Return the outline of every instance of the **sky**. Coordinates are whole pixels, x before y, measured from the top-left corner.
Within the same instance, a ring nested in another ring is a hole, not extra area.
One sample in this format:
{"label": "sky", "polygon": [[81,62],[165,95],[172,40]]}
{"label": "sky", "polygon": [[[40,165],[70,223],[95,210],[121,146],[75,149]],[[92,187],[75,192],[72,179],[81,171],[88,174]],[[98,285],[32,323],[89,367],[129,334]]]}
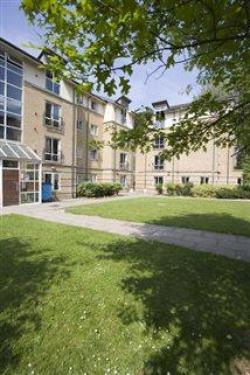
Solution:
{"label": "sky", "polygon": [[[193,95],[198,94],[200,88],[195,84],[197,72],[186,72],[181,64],[179,64],[165,72],[163,76],[158,73],[154,74],[147,79],[147,76],[155,69],[156,65],[151,62],[144,66],[139,65],[135,66],[134,72],[131,78],[131,89],[128,96],[132,101],[131,108],[136,109],[143,105],[145,106],[149,105],[153,102],[160,100],[167,99],[170,105],[185,103],[191,101]],[[29,24],[23,12],[19,8],[20,0],[0,0],[0,36],[6,39],[10,42],[36,56],[40,53],[38,50],[28,48],[27,45],[30,42],[37,45],[41,45],[41,40],[39,36],[41,32]],[[186,85],[192,85],[193,89],[190,95],[185,94]]]}

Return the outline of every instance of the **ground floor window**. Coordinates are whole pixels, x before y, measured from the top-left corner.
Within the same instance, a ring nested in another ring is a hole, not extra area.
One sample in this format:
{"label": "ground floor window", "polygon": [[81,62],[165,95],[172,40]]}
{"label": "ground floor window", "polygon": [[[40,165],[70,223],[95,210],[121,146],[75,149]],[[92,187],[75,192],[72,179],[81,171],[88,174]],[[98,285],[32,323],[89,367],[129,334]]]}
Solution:
{"label": "ground floor window", "polygon": [[242,185],[242,178],[237,178],[237,185]]}
{"label": "ground floor window", "polygon": [[160,184],[162,185],[164,181],[164,180],[163,176],[156,176],[155,175],[154,180],[155,185]]}
{"label": "ground floor window", "polygon": [[121,175],[120,178],[120,183],[124,189],[125,188],[127,187],[127,176],[125,175]]}
{"label": "ground floor window", "polygon": [[43,182],[50,183],[52,186],[52,191],[59,191],[61,186],[61,182],[60,175],[59,173],[51,172],[45,172],[43,175]]}
{"label": "ground floor window", "polygon": [[200,184],[208,184],[209,182],[209,177],[205,176],[201,176],[200,179]]}
{"label": "ground floor window", "polygon": [[97,181],[97,175],[95,174],[91,174],[90,176],[90,180],[92,183],[96,183]]}
{"label": "ground floor window", "polygon": [[182,184],[186,184],[190,182],[190,180],[189,176],[182,176],[181,179]]}
{"label": "ground floor window", "polygon": [[39,165],[35,163],[21,162],[20,167],[20,182],[21,190],[20,195],[21,193],[21,203],[30,203],[39,202],[39,193],[40,189],[39,182]]}

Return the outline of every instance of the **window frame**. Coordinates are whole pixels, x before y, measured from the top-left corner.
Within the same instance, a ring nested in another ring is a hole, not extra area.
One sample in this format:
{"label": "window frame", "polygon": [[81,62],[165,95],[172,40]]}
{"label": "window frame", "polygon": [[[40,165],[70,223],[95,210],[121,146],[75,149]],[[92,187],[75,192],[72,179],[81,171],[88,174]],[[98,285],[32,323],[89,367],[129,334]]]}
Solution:
{"label": "window frame", "polygon": [[[90,149],[90,153],[89,157],[90,155],[90,160],[93,161],[97,161],[98,159],[98,150],[96,149],[92,149],[91,151]],[[92,152],[94,152],[95,150],[96,158],[93,158],[92,156]]]}
{"label": "window frame", "polygon": [[[45,101],[45,109],[44,120],[45,126],[56,129],[61,129],[62,127],[62,106],[56,103],[51,102],[49,101]],[[54,111],[55,107],[58,107],[58,114],[59,112],[58,118],[54,117]],[[49,105],[51,106],[50,113],[50,117],[47,116],[47,105]],[[50,124],[46,123],[46,119],[50,121]],[[55,122],[59,123],[58,124],[58,126],[55,125]]]}
{"label": "window frame", "polygon": [[[46,70],[45,75],[45,88],[50,92],[52,92],[57,95],[60,96],[61,92],[61,84],[60,80],[58,83],[55,79],[55,76],[53,72],[51,72],[48,70]],[[47,84],[47,82],[50,82],[52,88],[50,89]],[[58,93],[55,89],[55,87],[58,87]],[[48,77],[48,74],[52,75],[50,76],[52,77]]]}
{"label": "window frame", "polygon": [[[53,191],[57,191],[55,192],[61,191],[61,173],[57,172],[49,172],[45,171],[44,173],[43,171],[43,182],[47,181],[45,179],[45,175],[50,175],[51,177],[52,192]],[[55,189],[55,175],[59,176],[58,177],[58,189]]]}
{"label": "window frame", "polygon": [[[57,163],[61,161],[60,158],[61,143],[60,139],[46,136],[45,139],[45,145],[44,158],[46,162],[53,162]],[[48,140],[52,141],[51,144],[51,150],[53,151],[49,152],[47,150],[47,142]],[[54,144],[55,140],[57,143],[57,153],[55,153],[53,149],[54,149]],[[51,157],[50,159],[46,159],[46,155],[51,155]],[[56,160],[55,161],[54,156],[56,156]],[[53,147],[52,145],[53,142]]]}
{"label": "window frame", "polygon": [[[98,136],[98,125],[94,124],[90,124],[90,134],[93,136]],[[96,131],[94,134],[92,130],[93,126],[96,130]]]}
{"label": "window frame", "polygon": [[[164,161],[165,160],[161,159],[160,155],[154,155],[154,170],[164,170]],[[158,162],[156,164],[156,158],[158,158]]]}

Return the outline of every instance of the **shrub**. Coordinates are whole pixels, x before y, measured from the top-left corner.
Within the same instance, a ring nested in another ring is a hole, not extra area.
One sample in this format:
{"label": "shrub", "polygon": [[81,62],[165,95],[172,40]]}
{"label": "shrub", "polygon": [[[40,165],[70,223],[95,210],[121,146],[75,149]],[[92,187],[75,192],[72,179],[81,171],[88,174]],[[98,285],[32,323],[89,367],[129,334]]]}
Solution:
{"label": "shrub", "polygon": [[181,191],[181,195],[184,196],[192,196],[192,189],[194,185],[192,184],[194,183],[189,182],[183,185],[182,186]]}
{"label": "shrub", "polygon": [[176,183],[175,186],[175,194],[179,196],[181,196],[182,195],[183,185],[184,184]]}
{"label": "shrub", "polygon": [[86,182],[78,185],[77,190],[77,196],[96,197],[113,196],[111,195],[117,194],[118,196],[119,191],[123,189],[119,183],[98,183]]}
{"label": "shrub", "polygon": [[159,194],[163,194],[163,184],[158,183],[158,184],[155,185],[156,190],[158,193]]}
{"label": "shrub", "polygon": [[164,186],[166,186],[166,190],[167,194],[171,196],[175,194],[175,184],[173,183],[168,183]]}
{"label": "shrub", "polygon": [[209,198],[216,197],[216,193],[217,187],[213,185],[205,184],[201,185],[197,185],[192,188],[192,195],[195,197],[200,197]]}

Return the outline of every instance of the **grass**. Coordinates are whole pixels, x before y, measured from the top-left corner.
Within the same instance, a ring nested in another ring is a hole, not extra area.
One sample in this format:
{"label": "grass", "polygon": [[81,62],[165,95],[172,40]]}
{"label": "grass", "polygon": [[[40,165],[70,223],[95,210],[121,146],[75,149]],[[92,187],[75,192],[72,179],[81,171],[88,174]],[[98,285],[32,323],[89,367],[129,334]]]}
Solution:
{"label": "grass", "polygon": [[250,264],[204,253],[199,253],[186,249],[62,225],[12,215],[0,218],[0,372],[5,375],[40,374],[44,375],[79,374],[184,374],[193,375],[246,374],[250,364],[249,350],[250,322]]}
{"label": "grass", "polygon": [[146,197],[141,198],[86,205],[70,208],[66,211],[76,214],[91,215],[130,221],[189,228],[225,233],[250,236],[250,202],[236,201],[231,201],[209,200],[189,198]]}

